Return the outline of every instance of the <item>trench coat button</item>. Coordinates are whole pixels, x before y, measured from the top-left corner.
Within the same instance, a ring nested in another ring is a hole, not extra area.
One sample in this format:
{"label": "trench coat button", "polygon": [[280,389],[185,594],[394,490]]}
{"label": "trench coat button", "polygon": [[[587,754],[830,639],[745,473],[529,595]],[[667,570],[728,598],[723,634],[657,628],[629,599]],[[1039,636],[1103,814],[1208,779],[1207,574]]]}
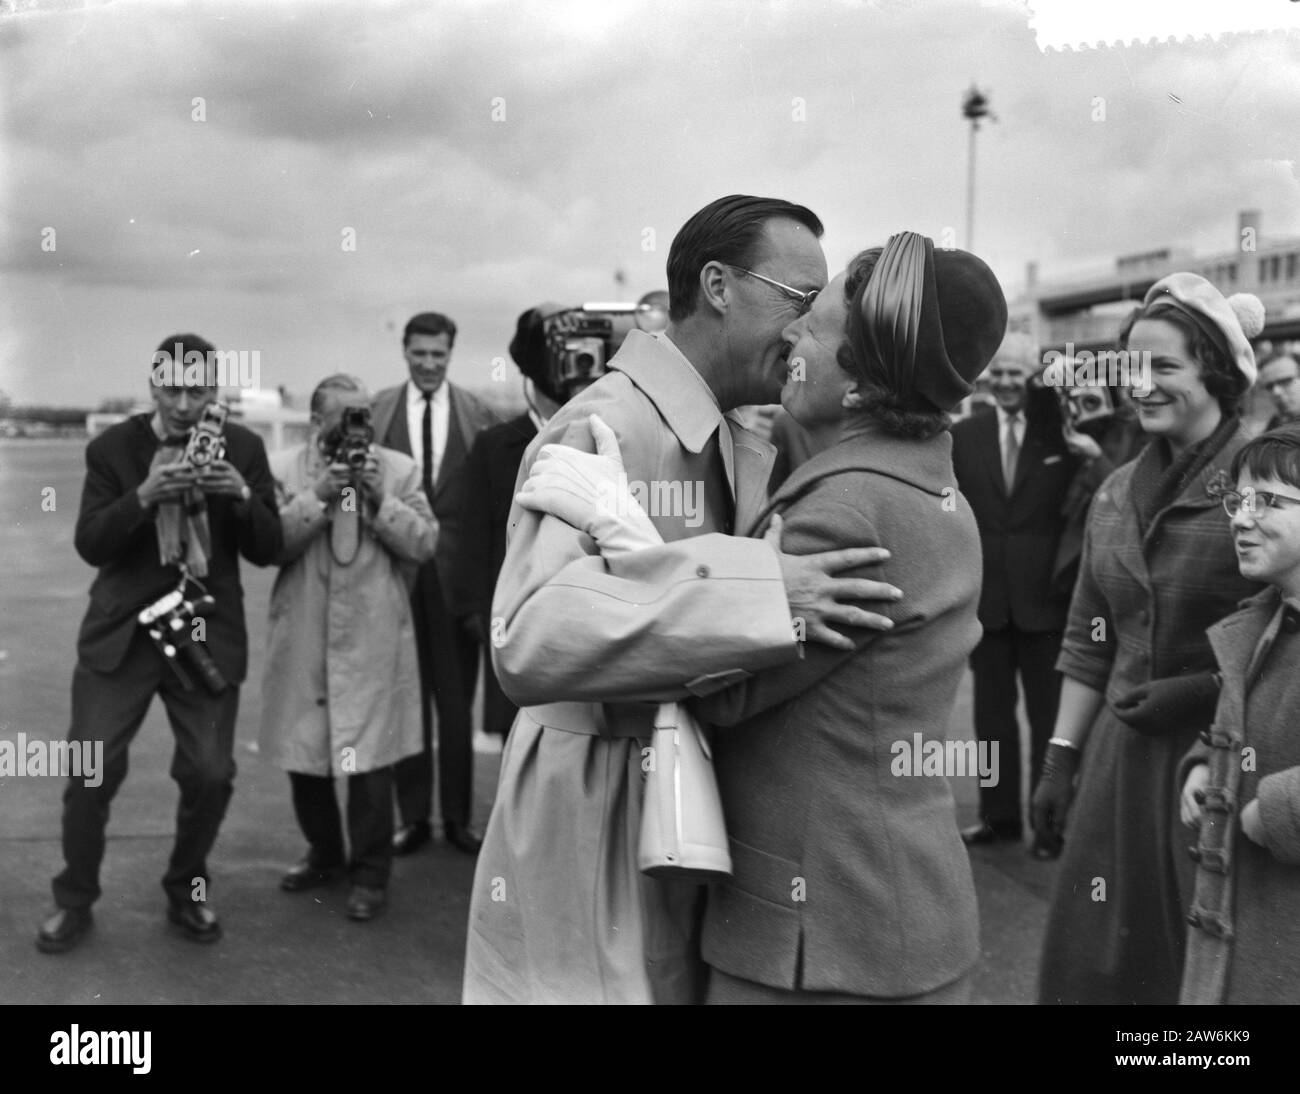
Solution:
{"label": "trench coat button", "polygon": [[1201,857],[1199,845],[1189,845],[1187,848],[1187,852],[1192,861],[1199,862]]}
{"label": "trench coat button", "polygon": [[327,701],[324,697],[316,699],[316,704],[321,707],[327,706]]}
{"label": "trench coat button", "polygon": [[1201,927],[1201,915],[1196,911],[1194,910],[1187,913],[1186,918],[1187,923],[1194,927]]}
{"label": "trench coat button", "polygon": [[1300,619],[1294,611],[1288,609],[1284,614],[1282,623],[1282,627],[1289,633],[1295,633],[1300,627]]}
{"label": "trench coat button", "polygon": [[710,568],[706,565],[699,565],[696,570],[696,575],[701,578],[706,578],[710,576]]}

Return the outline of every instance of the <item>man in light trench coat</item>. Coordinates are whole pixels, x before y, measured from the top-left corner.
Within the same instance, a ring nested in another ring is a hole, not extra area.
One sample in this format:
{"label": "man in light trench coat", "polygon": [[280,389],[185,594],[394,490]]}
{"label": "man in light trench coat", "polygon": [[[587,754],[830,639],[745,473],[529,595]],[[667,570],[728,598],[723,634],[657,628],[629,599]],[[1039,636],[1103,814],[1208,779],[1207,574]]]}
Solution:
{"label": "man in light trench coat", "polygon": [[475,876],[468,932],[464,997],[468,1003],[686,1003],[699,1001],[705,983],[697,945],[703,889],[696,884],[657,881],[637,872],[636,853],[641,806],[641,749],[649,743],[656,703],[709,693],[761,669],[798,658],[797,628],[809,640],[851,648],[827,623],[884,627],[889,622],[849,601],[893,598],[897,590],[876,581],[833,577],[840,570],[882,561],[887,551],[858,549],[801,557],[783,554],[766,540],[739,538],[763,505],[774,449],[743,428],[734,408],[775,402],[790,368],[781,330],[807,307],[828,279],[818,217],[803,207],[773,199],[733,196],[713,202],[691,218],[673,241],[668,260],[670,323],[663,336],[631,331],[603,377],[559,411],[529,446],[520,469],[521,483],[543,445],[558,442],[593,451],[588,418],[597,413],[616,433],[630,487],[640,496],[665,544],[605,561],[587,536],[555,518],[512,507],[507,553],[494,598],[491,631],[494,663],[504,690],[521,708],[504,749],[498,793]]}
{"label": "man in light trench coat", "polygon": [[[260,747],[262,756],[289,771],[295,814],[309,845],[306,857],[286,873],[280,887],[294,893],[332,882],[346,868],[352,885],[346,913],[357,922],[373,918],[384,906],[393,849],[393,764],[421,750],[420,685],[409,599],[419,565],[434,554],[438,529],[422,489],[418,466],[409,456],[372,444],[359,474],[328,457],[346,408],[369,408],[368,395],[362,382],[342,374],[323,379],[311,397],[312,433],[307,444],[271,457],[285,541],[271,598]],[[345,855],[342,824],[334,786],[335,776],[348,777],[347,825],[351,856]]]}

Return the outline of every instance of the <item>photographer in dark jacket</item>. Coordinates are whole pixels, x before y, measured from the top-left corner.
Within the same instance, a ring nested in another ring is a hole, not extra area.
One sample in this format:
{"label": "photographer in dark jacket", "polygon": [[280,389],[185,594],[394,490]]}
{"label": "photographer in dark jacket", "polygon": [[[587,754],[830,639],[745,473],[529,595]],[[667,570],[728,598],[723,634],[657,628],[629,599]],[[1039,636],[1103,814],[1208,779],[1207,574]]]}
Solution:
{"label": "photographer in dark jacket", "polygon": [[[134,416],[94,438],[86,448],[87,471],[75,535],[77,553],[98,570],[79,635],[69,742],[103,742],[102,782],[70,778],[64,794],[62,840],[65,868],[52,882],[57,911],[42,925],[36,944],[43,952],[58,953],[73,948],[91,926],[111,802],[127,773],[129,746],[156,694],[163,699],[176,743],[171,773],[181,789],[176,838],[163,886],[169,900],[168,919],[187,939],[209,943],[221,935],[218,919],[206,903],[207,860],[231,795],[234,775],[233,734],[248,654],[237,556],[261,566],[274,561],[283,538],[264,446],[255,434],[233,423],[223,426],[224,451],[198,465],[185,458],[188,437],[216,396],[212,345],[192,333],[167,338],[153,356],[153,413]],[[139,621],[140,611],[179,587],[186,573],[193,578],[182,589],[186,601],[210,595],[168,640],[183,656],[169,656]],[[181,378],[171,368],[173,356],[204,363],[204,370]],[[204,648],[210,657],[207,676],[198,669]]]}
{"label": "photographer in dark jacket", "polygon": [[[523,374],[527,407],[525,414],[482,430],[475,439],[464,467],[465,493],[464,534],[451,561],[457,585],[463,589],[472,624],[481,636],[484,650],[488,649],[490,604],[505,555],[508,517],[514,499],[519,466],[528,444],[573,391],[566,392],[553,376],[546,344],[545,319],[564,310],[560,304],[543,304],[522,313],[508,351]],[[484,656],[484,731],[505,738],[519,710],[502,691],[489,656]]]}

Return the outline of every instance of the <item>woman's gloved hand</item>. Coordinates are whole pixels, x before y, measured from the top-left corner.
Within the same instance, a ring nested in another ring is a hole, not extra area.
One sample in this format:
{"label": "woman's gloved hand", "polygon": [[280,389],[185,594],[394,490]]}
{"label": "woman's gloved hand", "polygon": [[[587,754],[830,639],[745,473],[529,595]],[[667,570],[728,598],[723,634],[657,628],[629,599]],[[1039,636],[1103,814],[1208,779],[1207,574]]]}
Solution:
{"label": "woman's gloved hand", "polygon": [[547,444],[540,450],[515,500],[524,508],[553,515],[595,539],[603,557],[662,545],[663,540],[629,488],[616,433],[594,413],[587,420],[597,451],[591,454],[562,444]]}
{"label": "woman's gloved hand", "polygon": [[1178,728],[1192,721],[1204,722],[1213,711],[1219,691],[1219,676],[1211,671],[1191,675],[1160,678],[1132,688],[1112,704],[1115,714],[1130,727],[1142,733],[1154,735]]}
{"label": "woman's gloved hand", "polygon": [[1045,840],[1058,841],[1064,833],[1066,819],[1074,794],[1074,780],[1081,761],[1081,755],[1078,749],[1065,745],[1050,742],[1044,755],[1042,771],[1031,801],[1031,823],[1036,835]]}

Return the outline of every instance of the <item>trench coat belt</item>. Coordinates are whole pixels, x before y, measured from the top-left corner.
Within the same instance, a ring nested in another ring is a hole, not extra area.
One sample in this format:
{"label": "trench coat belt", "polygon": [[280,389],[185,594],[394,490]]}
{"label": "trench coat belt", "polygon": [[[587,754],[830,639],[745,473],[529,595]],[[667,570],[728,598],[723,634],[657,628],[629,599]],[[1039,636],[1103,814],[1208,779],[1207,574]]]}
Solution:
{"label": "trench coat belt", "polygon": [[659,704],[651,702],[604,704],[564,702],[527,707],[526,714],[541,726],[582,735],[622,738],[650,739],[654,732],[654,718]]}

